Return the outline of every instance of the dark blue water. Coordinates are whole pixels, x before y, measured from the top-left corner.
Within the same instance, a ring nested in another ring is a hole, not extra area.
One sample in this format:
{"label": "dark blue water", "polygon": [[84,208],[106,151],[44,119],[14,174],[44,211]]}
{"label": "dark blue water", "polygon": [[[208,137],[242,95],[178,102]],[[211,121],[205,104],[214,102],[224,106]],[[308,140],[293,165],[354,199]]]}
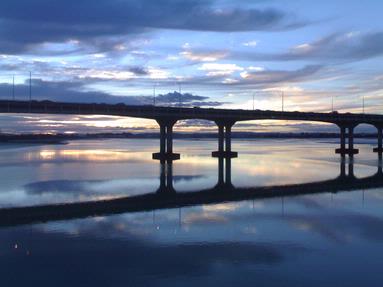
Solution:
{"label": "dark blue water", "polygon": [[[324,184],[319,193],[291,196],[292,188],[283,196],[204,204],[108,215],[97,215],[84,218],[22,224],[5,222],[0,229],[0,286],[228,286],[381,286],[383,253],[383,185],[353,188],[349,183],[350,178],[367,178],[376,174],[378,167],[376,156],[371,152],[372,144],[358,144],[360,151],[352,166],[355,177],[348,177],[350,167],[345,162],[345,190],[333,190],[333,185]],[[105,200],[154,192],[159,188],[161,181],[161,165],[151,159],[151,152],[157,151],[157,140],[101,140],[97,141],[74,141],[66,145],[32,146],[5,145],[0,148],[0,204],[1,208],[57,203],[85,202],[91,200]],[[238,188],[286,185],[328,181],[337,178],[343,172],[339,159],[334,153],[335,143],[310,140],[267,140],[247,141],[235,141],[233,147],[240,157],[231,161],[231,184]],[[194,141],[175,141],[175,150],[182,153],[182,159],[172,165],[174,191],[183,193],[215,188],[218,180],[218,161],[209,155],[216,147],[216,142],[208,140]],[[302,193],[309,193],[307,188],[303,188]]]}

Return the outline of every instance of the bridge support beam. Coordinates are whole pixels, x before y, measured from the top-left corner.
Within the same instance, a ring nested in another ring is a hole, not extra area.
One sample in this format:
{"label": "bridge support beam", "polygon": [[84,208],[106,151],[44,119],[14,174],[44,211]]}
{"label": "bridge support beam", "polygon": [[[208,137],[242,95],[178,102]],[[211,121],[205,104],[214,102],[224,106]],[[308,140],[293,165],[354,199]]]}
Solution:
{"label": "bridge support beam", "polygon": [[238,153],[231,150],[231,131],[232,127],[235,123],[235,121],[217,121],[216,123],[218,127],[218,151],[216,151],[212,152],[212,156],[218,158],[234,158],[238,157]]}
{"label": "bridge support beam", "polygon": [[[354,148],[354,131],[355,125],[339,125],[340,129],[340,148],[336,149],[335,152],[343,157],[347,154],[351,157],[355,156],[353,155],[359,153],[359,150]],[[346,137],[348,140],[348,147],[346,147]],[[346,135],[346,129],[348,133]]]}
{"label": "bridge support beam", "polygon": [[157,121],[160,127],[160,152],[158,153],[154,153],[152,154],[152,158],[156,160],[160,160],[161,162],[177,160],[180,159],[180,154],[176,153],[173,153],[173,127],[177,120],[173,120],[161,119]]}
{"label": "bridge support beam", "polygon": [[380,160],[382,158],[383,148],[382,144],[383,144],[382,140],[383,136],[383,130],[382,126],[376,126],[377,130],[377,135],[378,145],[377,147],[373,149],[373,152],[379,153],[378,154]]}

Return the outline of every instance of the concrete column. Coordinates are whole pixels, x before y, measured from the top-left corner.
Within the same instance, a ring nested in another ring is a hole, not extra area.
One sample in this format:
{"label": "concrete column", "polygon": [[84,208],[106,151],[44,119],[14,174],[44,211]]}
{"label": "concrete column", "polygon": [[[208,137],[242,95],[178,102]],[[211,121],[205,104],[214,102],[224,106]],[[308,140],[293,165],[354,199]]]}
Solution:
{"label": "concrete column", "polygon": [[229,125],[226,125],[226,129],[225,136],[226,145],[225,148],[226,152],[231,152],[231,127],[233,126]]}
{"label": "concrete column", "polygon": [[348,130],[348,142],[349,156],[352,157],[353,157],[354,141],[354,127],[349,127]]}
{"label": "concrete column", "polygon": [[158,160],[163,161],[167,161],[176,160],[180,159],[180,154],[177,154],[173,153],[173,127],[176,122],[175,120],[162,119],[158,119],[157,121],[160,127],[160,152],[156,153],[153,153],[152,158]]}
{"label": "concrete column", "polygon": [[341,127],[340,130],[340,147],[343,151],[345,148],[345,143],[346,137],[345,132],[346,134],[346,129],[345,127]]}
{"label": "concrete column", "polygon": [[165,153],[166,149],[166,128],[165,124],[160,124],[160,153],[163,154]]}
{"label": "concrete column", "polygon": [[224,126],[222,125],[218,125],[218,150],[219,152],[223,152],[224,150]]}
{"label": "concrete column", "polygon": [[173,152],[173,124],[171,123],[170,122],[167,126],[167,151],[165,151],[169,154],[172,154]]}

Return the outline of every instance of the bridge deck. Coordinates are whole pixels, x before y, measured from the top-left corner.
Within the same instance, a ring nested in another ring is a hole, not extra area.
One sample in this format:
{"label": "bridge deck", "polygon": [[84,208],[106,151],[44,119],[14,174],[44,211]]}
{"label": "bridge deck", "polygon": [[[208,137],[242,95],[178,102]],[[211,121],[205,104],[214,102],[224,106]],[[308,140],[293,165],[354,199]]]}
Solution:
{"label": "bridge deck", "polygon": [[121,104],[99,104],[77,103],[71,103],[44,101],[20,101],[0,100],[0,113],[24,113],[47,114],[105,115],[131,117],[151,119],[158,120],[156,119],[167,118],[176,120],[189,119],[202,119],[215,121],[220,120],[242,121],[253,120],[284,120],[315,121],[333,123],[356,123],[354,124],[364,123],[376,125],[383,125],[383,115],[370,114],[332,113],[302,112],[289,112],[262,110],[247,110],[200,108],[188,108],[148,106],[136,106]]}

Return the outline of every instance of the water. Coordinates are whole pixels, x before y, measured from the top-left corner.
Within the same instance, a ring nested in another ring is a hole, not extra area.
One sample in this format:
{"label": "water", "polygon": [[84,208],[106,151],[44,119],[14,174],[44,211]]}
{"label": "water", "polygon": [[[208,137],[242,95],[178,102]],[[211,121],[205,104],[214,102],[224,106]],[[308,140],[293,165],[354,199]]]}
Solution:
{"label": "water", "polygon": [[[101,215],[57,221],[37,222],[23,225],[5,224],[0,229],[0,286],[260,286],[382,286],[381,263],[383,259],[383,189],[378,187],[326,193],[327,184],[317,184],[324,192],[294,196],[280,196],[264,199],[260,198],[137,212],[129,212],[112,215]],[[0,146],[0,207],[4,208],[59,203],[86,202],[92,200],[104,200],[156,192],[161,184],[161,165],[151,159],[151,153],[158,151],[158,141],[146,139],[113,140],[73,141],[66,145],[38,145],[32,146],[6,145]],[[337,144],[331,140],[235,140],[232,148],[239,152],[239,158],[231,160],[231,182],[241,193],[241,188],[269,186],[272,190],[276,186],[326,181],[338,178],[342,166],[334,151]],[[216,147],[216,140],[175,140],[175,150],[183,155],[181,159],[173,164],[173,189],[182,194],[208,189],[213,192],[218,180],[218,160],[209,156]],[[356,156],[353,167],[356,178],[372,177],[377,171],[378,157],[371,152],[372,142],[367,141],[357,144],[361,154]]]}

